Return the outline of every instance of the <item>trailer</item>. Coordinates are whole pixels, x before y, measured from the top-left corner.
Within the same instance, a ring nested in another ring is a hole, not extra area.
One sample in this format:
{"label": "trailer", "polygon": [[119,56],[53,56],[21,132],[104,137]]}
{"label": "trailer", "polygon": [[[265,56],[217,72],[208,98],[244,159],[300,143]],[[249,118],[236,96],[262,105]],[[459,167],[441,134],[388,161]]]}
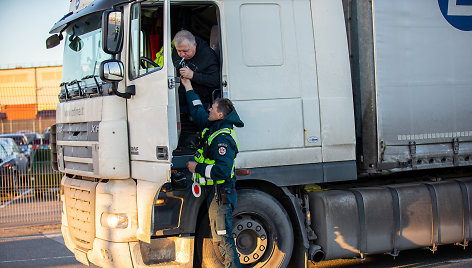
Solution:
{"label": "trailer", "polygon": [[[189,188],[190,176],[184,164],[193,158],[193,151],[178,143],[183,137],[199,134],[187,128],[181,117],[178,93],[179,82],[171,56],[173,35],[180,29],[187,29],[207,42],[219,57],[221,85],[213,94],[231,99],[246,126],[236,130],[241,147],[236,162],[238,202],[233,214],[233,234],[241,263],[249,267],[305,267],[308,261],[356,257],[364,258],[367,254],[388,253],[396,256],[401,250],[457,243],[465,246],[472,237],[471,224],[472,106],[468,104],[472,97],[472,10],[468,3],[459,1],[313,0],[148,0],[72,0],[69,12],[51,28],[48,48],[65,41],[62,83],[56,115],[56,125],[51,128],[52,165],[65,174],[61,183],[61,198],[63,202],[62,231],[66,245],[80,262],[105,267],[222,267],[222,258],[213,248],[204,196],[194,197]],[[162,65],[155,63],[156,54],[162,49],[164,57]]]}

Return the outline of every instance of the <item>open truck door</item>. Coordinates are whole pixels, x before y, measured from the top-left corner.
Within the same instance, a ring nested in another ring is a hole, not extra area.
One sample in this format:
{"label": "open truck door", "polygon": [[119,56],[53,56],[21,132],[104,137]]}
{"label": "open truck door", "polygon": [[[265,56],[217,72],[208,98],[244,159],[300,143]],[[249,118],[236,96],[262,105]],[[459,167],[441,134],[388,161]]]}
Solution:
{"label": "open truck door", "polygon": [[[129,42],[130,46],[127,55],[127,60],[129,64],[127,88],[136,89],[135,95],[127,100],[128,112],[131,172],[131,177],[137,181],[137,202],[138,224],[137,238],[149,243],[152,232],[152,212],[155,196],[162,185],[170,180],[171,154],[177,145],[178,137],[177,126],[178,124],[175,81],[174,79],[175,73],[171,58],[170,9],[170,0],[163,0],[159,1],[146,1],[134,3],[130,7],[130,19],[129,23],[130,31]],[[164,58],[163,62],[156,61],[159,52]]]}

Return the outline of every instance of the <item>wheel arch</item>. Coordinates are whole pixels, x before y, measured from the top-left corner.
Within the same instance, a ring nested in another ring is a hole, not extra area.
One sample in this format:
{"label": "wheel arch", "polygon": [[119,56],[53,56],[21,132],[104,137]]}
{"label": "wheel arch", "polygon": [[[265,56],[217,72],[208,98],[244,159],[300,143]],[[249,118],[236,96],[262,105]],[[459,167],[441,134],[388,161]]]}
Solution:
{"label": "wheel arch", "polygon": [[[282,186],[278,186],[268,181],[262,180],[244,180],[238,181],[236,185],[237,189],[255,189],[261,191],[274,197],[283,207],[289,215],[293,230],[296,241],[302,242],[303,248],[308,249],[309,247],[309,243],[306,231],[304,225],[305,220],[305,216],[302,211],[301,202],[302,200],[296,197],[290,190],[289,187]],[[291,186],[290,188],[294,189],[299,186]],[[301,244],[296,242],[295,247],[297,244]]]}

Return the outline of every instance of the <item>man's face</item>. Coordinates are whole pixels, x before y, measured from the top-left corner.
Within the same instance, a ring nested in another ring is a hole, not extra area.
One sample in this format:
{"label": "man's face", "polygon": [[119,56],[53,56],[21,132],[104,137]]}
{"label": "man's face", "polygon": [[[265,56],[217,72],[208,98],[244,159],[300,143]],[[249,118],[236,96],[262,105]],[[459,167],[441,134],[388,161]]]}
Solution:
{"label": "man's face", "polygon": [[180,57],[186,59],[184,60],[189,60],[193,58],[196,52],[196,44],[195,42],[193,46],[191,46],[188,40],[185,40],[179,45],[176,44],[175,47],[177,52]]}
{"label": "man's face", "polygon": [[223,119],[223,113],[219,112],[218,111],[218,103],[216,102],[212,104],[212,105],[209,109],[209,116],[208,120],[210,121],[214,121],[218,120]]}

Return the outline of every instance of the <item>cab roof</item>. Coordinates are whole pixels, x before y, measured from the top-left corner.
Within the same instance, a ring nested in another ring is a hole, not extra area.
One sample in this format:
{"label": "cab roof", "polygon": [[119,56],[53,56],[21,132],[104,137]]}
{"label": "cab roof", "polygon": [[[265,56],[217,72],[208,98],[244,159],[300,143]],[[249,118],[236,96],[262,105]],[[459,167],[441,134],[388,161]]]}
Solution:
{"label": "cab roof", "polygon": [[57,33],[61,31],[68,26],[68,24],[77,19],[82,17],[99,11],[103,11],[111,8],[118,5],[129,2],[133,2],[135,0],[95,0],[88,5],[84,8],[76,12],[72,12],[72,11],[67,14],[57,22],[54,25],[51,29],[49,33],[52,34]]}

